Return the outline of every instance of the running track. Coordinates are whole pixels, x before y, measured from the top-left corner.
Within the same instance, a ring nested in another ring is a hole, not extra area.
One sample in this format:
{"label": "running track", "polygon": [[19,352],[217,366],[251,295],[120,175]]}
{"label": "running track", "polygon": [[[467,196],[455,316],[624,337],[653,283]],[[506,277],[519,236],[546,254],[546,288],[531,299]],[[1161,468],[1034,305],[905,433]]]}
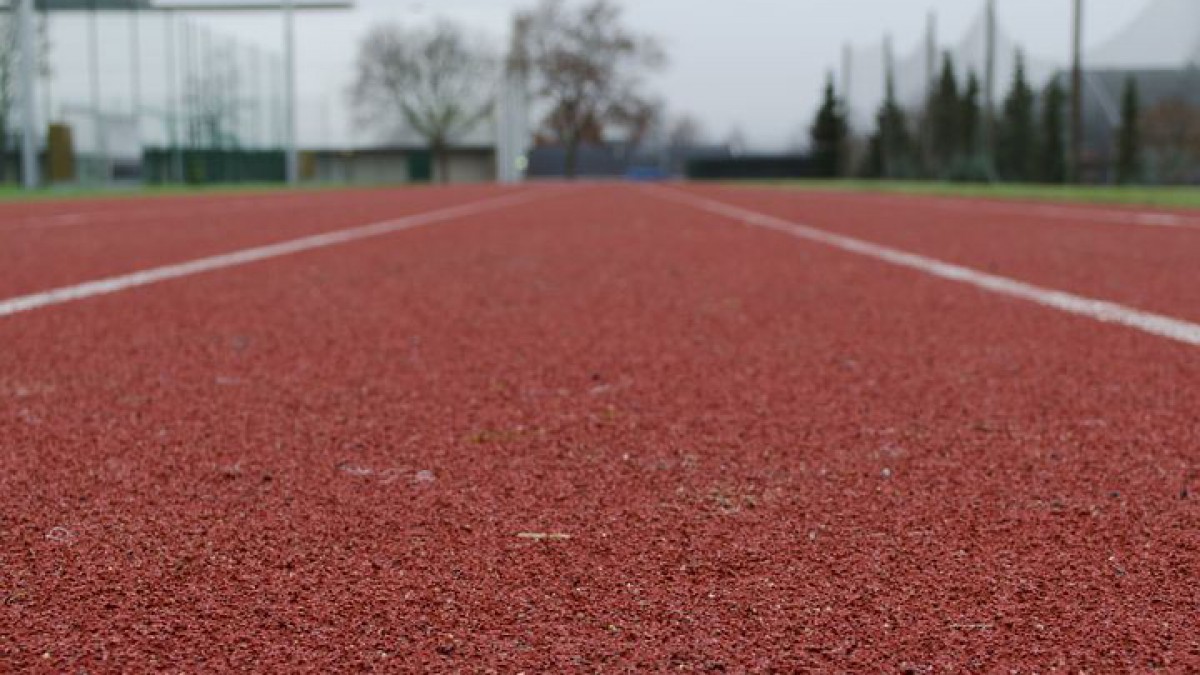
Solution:
{"label": "running track", "polygon": [[1186,213],[701,187],[581,184],[7,205],[0,212],[0,672],[427,671],[464,672],[688,671],[693,672],[1196,672],[1200,657],[1200,217]]}

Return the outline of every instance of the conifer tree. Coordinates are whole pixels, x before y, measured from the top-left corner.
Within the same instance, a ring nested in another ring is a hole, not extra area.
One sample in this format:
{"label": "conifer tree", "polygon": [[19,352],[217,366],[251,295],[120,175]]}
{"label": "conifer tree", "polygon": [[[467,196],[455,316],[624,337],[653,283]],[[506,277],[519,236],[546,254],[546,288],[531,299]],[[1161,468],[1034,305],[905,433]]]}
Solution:
{"label": "conifer tree", "polygon": [[1030,181],[1034,176],[1034,164],[1036,156],[1036,137],[1034,123],[1034,96],[1026,77],[1023,57],[1018,54],[1016,70],[1011,88],[1003,104],[997,131],[996,162],[1000,176],[1006,180],[1015,181]]}
{"label": "conifer tree", "polygon": [[907,116],[896,100],[893,80],[889,74],[886,85],[885,99],[877,114],[877,133],[879,148],[879,161],[881,178],[912,178],[915,174],[912,134],[909,129]]}
{"label": "conifer tree", "polygon": [[930,99],[927,113],[931,136],[934,172],[938,174],[944,173],[960,154],[962,137],[961,122],[962,106],[952,58],[948,52],[944,57],[942,71],[937,87]]}
{"label": "conifer tree", "polygon": [[1137,82],[1130,76],[1126,81],[1122,102],[1122,118],[1118,133],[1117,174],[1117,182],[1121,184],[1135,183],[1141,179],[1142,161],[1141,155],[1140,106]]}
{"label": "conifer tree", "polygon": [[813,158],[818,176],[828,178],[834,178],[843,175],[848,131],[848,124],[841,101],[837,97],[832,76],[829,76],[824,91],[823,101],[810,130]]}
{"label": "conifer tree", "polygon": [[1043,94],[1041,113],[1041,131],[1039,135],[1039,149],[1037,165],[1039,180],[1047,183],[1060,184],[1066,182],[1067,174],[1064,118],[1066,98],[1065,93],[1058,81],[1054,79]]}
{"label": "conifer tree", "polygon": [[980,102],[981,88],[977,75],[972,71],[969,76],[961,101],[960,123],[962,137],[961,146],[963,154],[968,157],[974,157],[978,154],[980,144],[979,139],[981,119],[981,106]]}

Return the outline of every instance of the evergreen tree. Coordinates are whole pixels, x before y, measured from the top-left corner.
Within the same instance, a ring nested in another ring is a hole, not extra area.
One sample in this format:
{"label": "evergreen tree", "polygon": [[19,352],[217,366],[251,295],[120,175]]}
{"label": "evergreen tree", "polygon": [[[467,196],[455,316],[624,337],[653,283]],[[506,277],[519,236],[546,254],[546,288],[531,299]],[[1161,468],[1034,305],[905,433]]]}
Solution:
{"label": "evergreen tree", "polygon": [[878,131],[869,136],[868,141],[867,152],[859,169],[858,174],[860,178],[875,179],[879,179],[884,177],[884,162],[883,158],[881,137]]}
{"label": "evergreen tree", "polygon": [[936,173],[944,173],[960,154],[962,145],[961,116],[962,111],[956,75],[951,54],[944,55],[942,71],[937,88],[933,93],[929,102],[927,114],[931,137],[933,168]]}
{"label": "evergreen tree", "polygon": [[832,76],[829,76],[825,87],[823,101],[810,130],[813,157],[818,177],[834,178],[843,175],[846,146],[848,131],[848,125],[842,104],[837,97]]}
{"label": "evergreen tree", "polygon": [[966,87],[963,94],[961,104],[960,121],[962,137],[961,146],[964,155],[973,158],[978,154],[980,144],[979,140],[982,109],[980,101],[981,87],[977,75],[972,71],[969,75]]}
{"label": "evergreen tree", "polygon": [[1016,69],[1012,86],[1003,104],[997,131],[997,143],[996,154],[997,168],[1002,178],[1013,181],[1028,181],[1035,176],[1036,141],[1034,123],[1034,96],[1026,77],[1023,56],[1018,54]]}
{"label": "evergreen tree", "polygon": [[1064,117],[1065,113],[1065,93],[1058,81],[1054,80],[1047,86],[1042,99],[1041,131],[1039,135],[1038,170],[1037,176],[1041,182],[1060,184],[1066,182],[1067,172]]}
{"label": "evergreen tree", "polygon": [[913,138],[909,129],[907,116],[896,100],[893,80],[889,73],[886,85],[885,99],[877,114],[877,131],[879,150],[880,176],[886,178],[912,178],[915,174]]}
{"label": "evergreen tree", "polygon": [[1133,77],[1127,77],[1122,102],[1122,117],[1118,135],[1117,182],[1122,185],[1140,181],[1142,168],[1140,122],[1140,105],[1137,84]]}

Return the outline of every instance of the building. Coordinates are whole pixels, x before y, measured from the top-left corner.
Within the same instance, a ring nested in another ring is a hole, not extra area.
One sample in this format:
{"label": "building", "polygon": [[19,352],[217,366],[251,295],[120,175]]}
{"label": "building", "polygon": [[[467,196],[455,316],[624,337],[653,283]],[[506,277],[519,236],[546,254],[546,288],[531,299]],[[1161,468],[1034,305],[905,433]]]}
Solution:
{"label": "building", "polygon": [[[615,142],[603,144],[585,144],[578,149],[576,176],[582,178],[657,177],[684,177],[689,162],[701,159],[724,159],[732,157],[732,150],[726,145],[700,145],[681,147],[651,145],[635,148],[626,143]],[[535,179],[561,178],[566,176],[567,150],[563,145],[538,145],[529,152],[528,177]]]}
{"label": "building", "polygon": [[342,149],[325,149],[305,151],[302,163],[302,179],[308,181],[354,185],[373,185],[432,182],[446,182],[455,184],[489,182],[496,179],[496,151],[492,145],[457,146],[449,150],[447,177],[438,176],[436,164],[427,148],[410,145],[392,145]]}

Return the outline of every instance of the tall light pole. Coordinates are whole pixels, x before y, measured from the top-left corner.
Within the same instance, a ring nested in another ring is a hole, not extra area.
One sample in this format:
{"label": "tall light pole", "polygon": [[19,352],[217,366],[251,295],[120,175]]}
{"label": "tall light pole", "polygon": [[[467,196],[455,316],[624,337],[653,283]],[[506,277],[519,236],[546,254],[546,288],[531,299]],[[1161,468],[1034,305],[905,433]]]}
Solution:
{"label": "tall light pole", "polygon": [[1073,43],[1073,53],[1071,111],[1072,120],[1071,131],[1071,168],[1072,182],[1078,182],[1082,179],[1083,165],[1083,69],[1082,62],[1083,0],[1074,0]]}
{"label": "tall light pole", "polygon": [[927,20],[926,47],[925,99],[924,104],[926,113],[921,121],[921,127],[923,131],[924,149],[925,157],[932,167],[934,161],[936,131],[933,127],[933,121],[930,117],[931,103],[937,87],[938,75],[937,16],[935,12],[930,11]]}
{"label": "tall light pole", "polygon": [[21,0],[18,9],[18,20],[20,56],[21,60],[20,85],[23,121],[22,148],[22,174],[23,186],[27,189],[36,189],[40,182],[40,169],[37,154],[37,126],[36,85],[37,65],[35,41],[34,0]]}
{"label": "tall light pole", "polygon": [[985,162],[989,176],[994,175],[993,156],[995,145],[995,121],[996,21],[995,0],[988,0],[986,8],[985,25],[984,88],[983,141],[982,145]]}
{"label": "tall light pole", "polygon": [[297,184],[299,176],[299,167],[297,146],[296,103],[295,46],[295,0],[284,0],[284,73],[285,105],[285,155],[286,177],[289,185]]}

